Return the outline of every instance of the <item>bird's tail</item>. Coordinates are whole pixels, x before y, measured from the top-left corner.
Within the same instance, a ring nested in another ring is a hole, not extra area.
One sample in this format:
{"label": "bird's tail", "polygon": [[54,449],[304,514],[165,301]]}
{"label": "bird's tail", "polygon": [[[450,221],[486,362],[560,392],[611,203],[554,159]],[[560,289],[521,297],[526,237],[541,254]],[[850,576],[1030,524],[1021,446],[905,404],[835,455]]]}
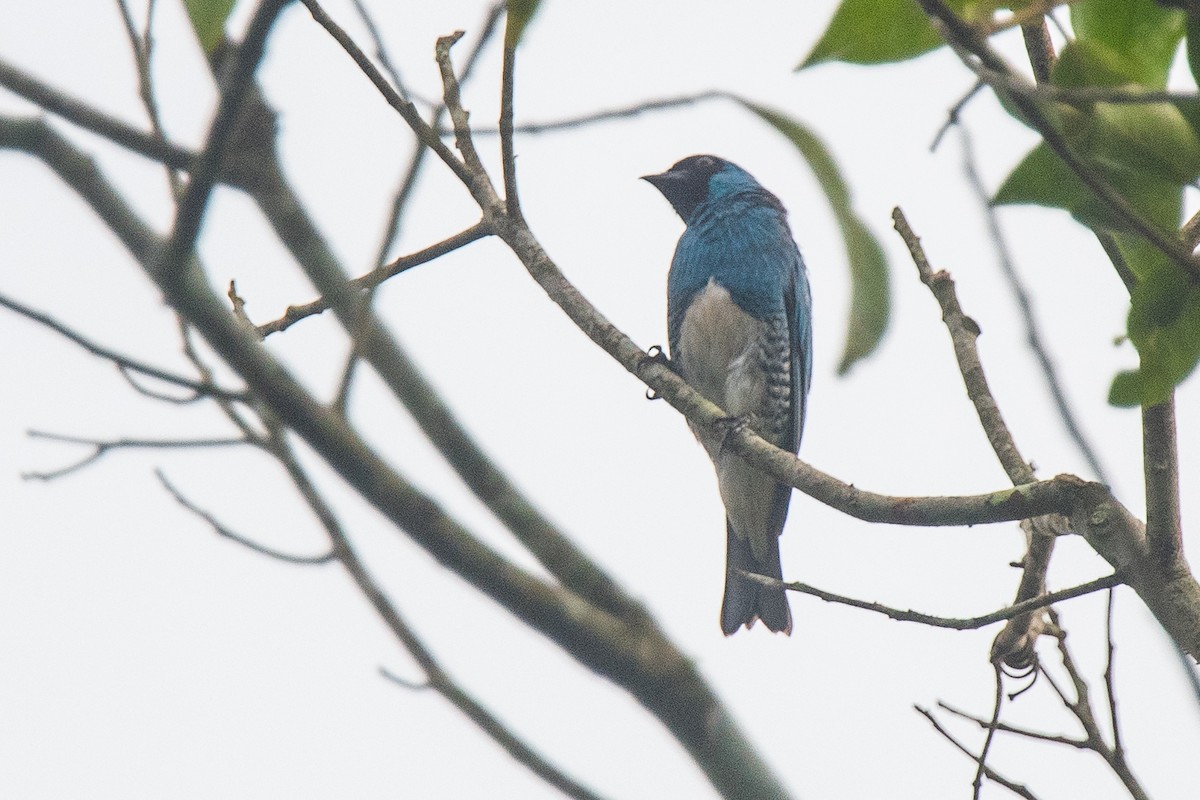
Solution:
{"label": "bird's tail", "polygon": [[738,569],[782,580],[778,540],[772,541],[766,549],[765,558],[759,560],[753,552],[749,538],[737,537],[727,519],[727,572],[721,614],[721,627],[726,636],[731,635],[744,625],[748,628],[759,618],[770,631],[790,634],[793,626],[785,590],[764,586],[738,574]]}

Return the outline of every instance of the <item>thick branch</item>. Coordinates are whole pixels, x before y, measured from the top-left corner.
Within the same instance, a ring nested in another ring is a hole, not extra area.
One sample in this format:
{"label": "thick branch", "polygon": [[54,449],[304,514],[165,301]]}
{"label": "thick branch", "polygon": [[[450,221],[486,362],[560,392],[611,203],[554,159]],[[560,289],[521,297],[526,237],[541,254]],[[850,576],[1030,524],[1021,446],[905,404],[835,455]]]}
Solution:
{"label": "thick branch", "polygon": [[200,230],[203,216],[212,192],[218,181],[222,163],[238,122],[244,99],[253,87],[253,76],[263,56],[266,39],[277,17],[287,5],[288,0],[262,0],[249,24],[245,38],[231,58],[227,59],[220,82],[220,102],[206,138],[205,147],[191,167],[188,187],[178,202],[174,228],[159,256],[157,268],[169,279],[186,270]]}
{"label": "thick branch", "polygon": [[1174,394],[1166,402],[1142,409],[1143,433],[1143,450],[1146,504],[1146,532],[1150,556],[1157,565],[1166,570],[1187,569],[1182,565],[1183,551],[1179,486],[1179,464]]}
{"label": "thick branch", "polygon": [[81,101],[30,77],[13,65],[0,59],[0,85],[47,111],[110,140],[119,145],[176,169],[188,169],[196,155],[185,148],[164,141],[152,134],[145,133],[128,124],[116,119]]}

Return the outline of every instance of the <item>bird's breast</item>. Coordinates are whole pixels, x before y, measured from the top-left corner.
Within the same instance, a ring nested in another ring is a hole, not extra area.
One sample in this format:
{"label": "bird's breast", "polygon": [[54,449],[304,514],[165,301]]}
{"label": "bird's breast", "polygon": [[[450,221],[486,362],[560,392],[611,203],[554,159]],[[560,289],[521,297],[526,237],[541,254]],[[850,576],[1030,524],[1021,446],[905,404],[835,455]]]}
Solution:
{"label": "bird's breast", "polygon": [[758,356],[763,324],[737,305],[726,288],[711,280],[697,294],[685,312],[680,331],[678,358],[684,377],[709,400],[719,405],[732,415],[743,415],[758,412],[765,386],[765,376]]}

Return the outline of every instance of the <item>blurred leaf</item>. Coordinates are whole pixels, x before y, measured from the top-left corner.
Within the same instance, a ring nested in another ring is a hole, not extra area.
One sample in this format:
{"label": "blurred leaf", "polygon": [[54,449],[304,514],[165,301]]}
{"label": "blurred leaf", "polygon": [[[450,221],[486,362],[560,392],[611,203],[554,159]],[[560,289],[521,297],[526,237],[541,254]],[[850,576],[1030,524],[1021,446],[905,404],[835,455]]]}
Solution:
{"label": "blurred leaf", "polygon": [[[1115,215],[1044,142],[1035,147],[1005,180],[993,199],[996,204],[1034,204],[1067,210],[1079,221],[1090,227],[1113,231],[1126,231],[1128,227],[1121,218]],[[1129,201],[1136,211],[1165,230],[1171,230],[1178,226],[1183,188],[1177,183],[1152,174],[1109,163],[1100,174]]]}
{"label": "blurred leaf", "polygon": [[859,64],[876,64],[906,60],[939,47],[943,42],[915,0],[843,0],[826,29],[810,54],[796,69],[801,69],[829,61],[840,61]]}
{"label": "blurred leaf", "polygon": [[225,34],[225,24],[235,4],[235,0],[184,0],[184,4],[193,29],[205,53],[210,55],[222,41]]}
{"label": "blurred leaf", "polygon": [[1168,73],[1184,31],[1185,14],[1181,11],[1162,8],[1152,0],[1081,0],[1071,5],[1071,23],[1077,39],[1097,49],[1106,49],[1114,67],[1125,77],[1125,82],[1131,82],[1155,89],[1165,88]]}
{"label": "blurred leaf", "polygon": [[773,127],[793,143],[808,163],[830,203],[844,240],[849,264],[852,291],[847,336],[838,370],[838,374],[845,374],[857,361],[870,355],[878,345],[887,326],[890,309],[887,261],[880,244],[853,210],[849,191],[834,160],[820,140],[799,122],[773,110],[739,99],[740,103]]}
{"label": "blurred leaf", "polygon": [[1200,287],[1176,265],[1156,250],[1136,237],[1118,236],[1118,244],[1124,257],[1140,280],[1131,295],[1131,307],[1128,319],[1128,334],[1139,353],[1139,369],[1122,372],[1116,376],[1110,389],[1109,402],[1119,406],[1153,405],[1164,401],[1173,389],[1193,371],[1200,360]]}
{"label": "blurred leaf", "polygon": [[1200,85],[1200,14],[1187,15],[1185,24],[1186,38],[1186,48],[1189,65],[1194,81]]}
{"label": "blurred leaf", "polygon": [[519,43],[527,26],[537,11],[541,0],[507,0],[507,20],[505,38],[505,47],[510,48],[516,47]]}
{"label": "blurred leaf", "polygon": [[1098,104],[1095,111],[1092,156],[1101,163],[1113,163],[1182,186],[1190,184],[1200,175],[1200,139],[1176,106],[1166,103],[1148,104]]}
{"label": "blurred leaf", "polygon": [[1066,87],[1101,86],[1120,86],[1133,82],[1127,71],[1124,56],[1100,41],[1089,39],[1077,39],[1066,44],[1053,67],[1051,79],[1055,85]]}

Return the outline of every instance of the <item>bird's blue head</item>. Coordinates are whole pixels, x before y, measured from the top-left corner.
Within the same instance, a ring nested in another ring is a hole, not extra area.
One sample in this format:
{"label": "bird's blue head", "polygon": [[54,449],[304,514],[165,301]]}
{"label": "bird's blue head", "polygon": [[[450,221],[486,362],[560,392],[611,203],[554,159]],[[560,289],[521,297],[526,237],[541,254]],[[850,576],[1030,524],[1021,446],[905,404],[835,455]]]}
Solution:
{"label": "bird's blue head", "polygon": [[693,155],[678,162],[665,172],[641,177],[658,189],[686,223],[698,207],[709,201],[747,190],[765,191],[751,175],[733,163],[712,155]]}

